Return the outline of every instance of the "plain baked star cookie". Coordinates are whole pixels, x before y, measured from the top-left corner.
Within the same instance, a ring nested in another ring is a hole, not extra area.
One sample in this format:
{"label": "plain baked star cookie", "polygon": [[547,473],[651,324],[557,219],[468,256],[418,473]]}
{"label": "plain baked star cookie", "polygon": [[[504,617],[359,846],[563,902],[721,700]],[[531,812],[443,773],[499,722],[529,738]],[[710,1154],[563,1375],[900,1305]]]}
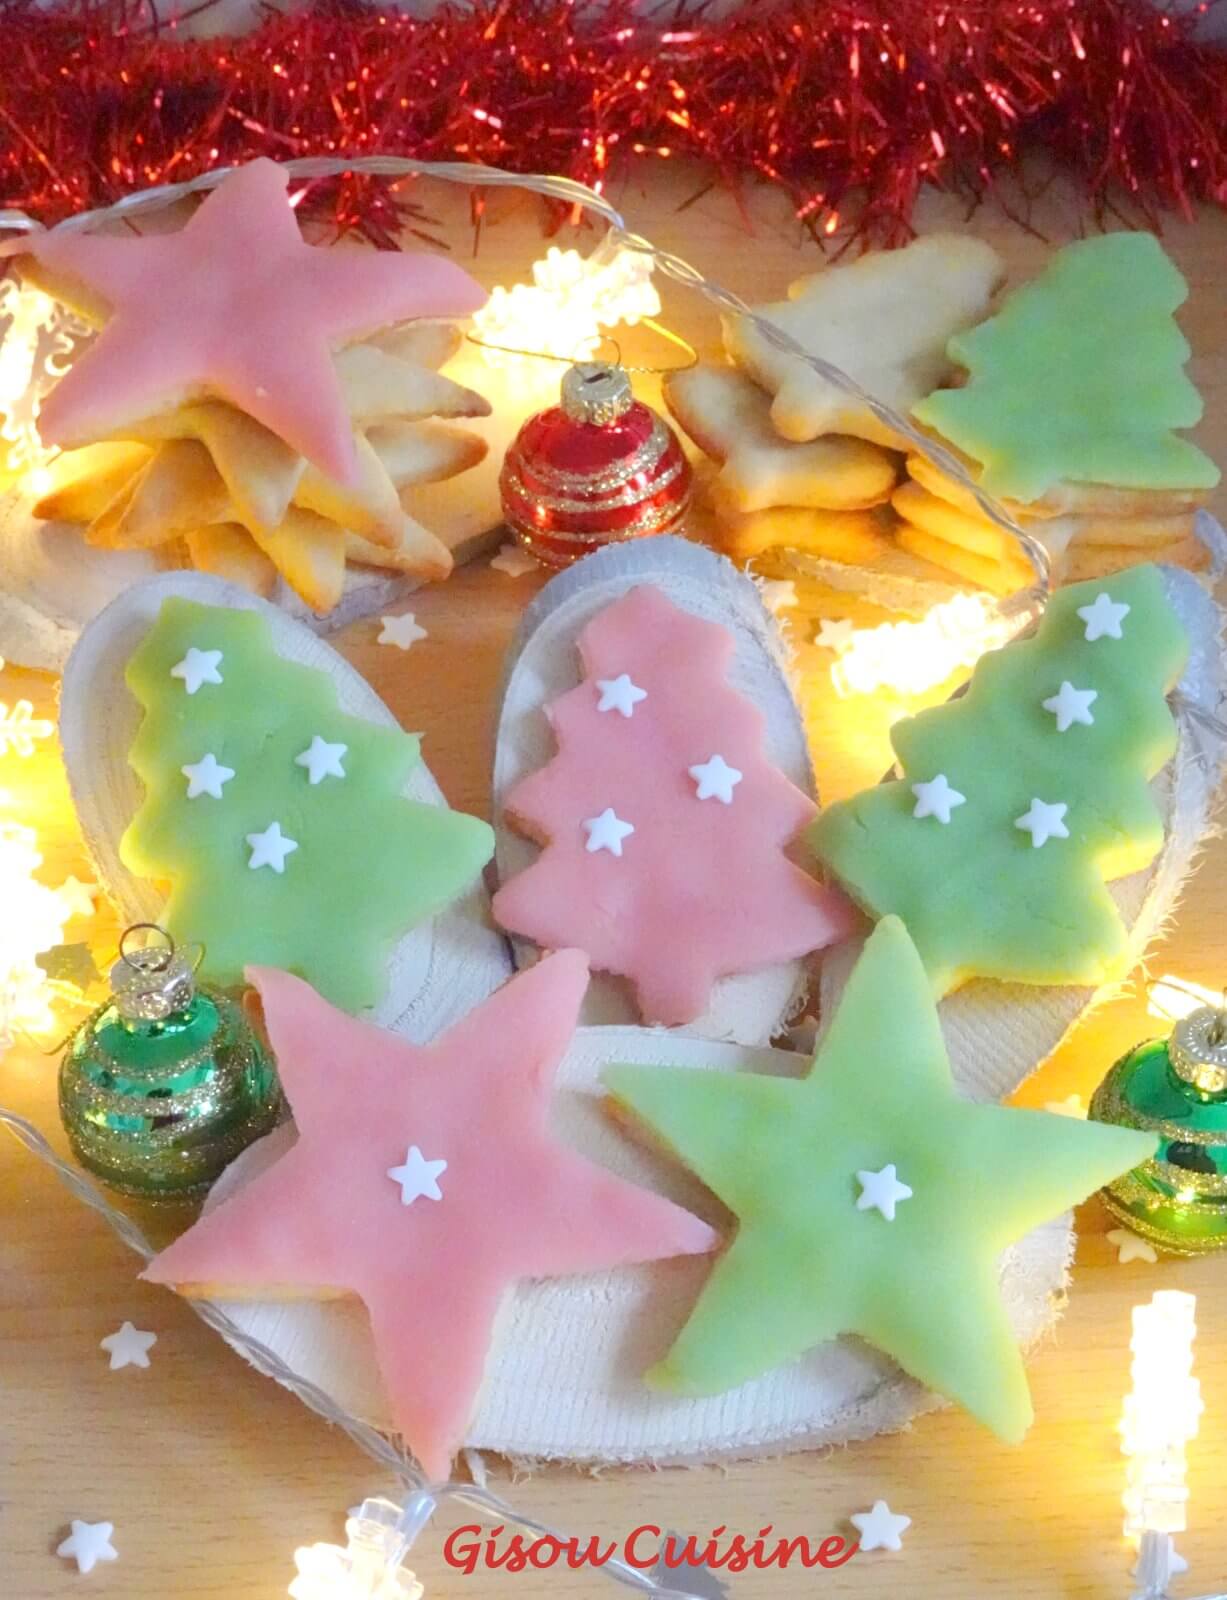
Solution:
{"label": "plain baked star cookie", "polygon": [[[868,254],[853,263],[799,279],[789,288],[789,300],[752,307],[807,349],[854,378],[871,396],[905,415],[953,370],[945,348],[951,335],[983,318],[1004,275],[1004,265],[990,245],[965,235],[937,234],[919,240],[904,249]],[[735,363],[775,396],[770,413],[776,430],[783,438],[805,442],[829,433],[849,434],[897,448],[901,439],[876,419],[865,406],[821,378],[804,362],[775,348],[745,317],[728,317],[724,324],[724,346]]]}
{"label": "plain baked star cookie", "polygon": [[750,512],[782,506],[838,510],[861,509],[884,502],[894,484],[897,470],[889,455],[862,440],[846,438],[818,439],[799,444],[780,437],[772,425],[770,397],[745,375],[732,368],[700,366],[670,375],[664,383],[664,396],[672,414],[703,452],[721,464],[712,489],[713,501],[733,512]]}

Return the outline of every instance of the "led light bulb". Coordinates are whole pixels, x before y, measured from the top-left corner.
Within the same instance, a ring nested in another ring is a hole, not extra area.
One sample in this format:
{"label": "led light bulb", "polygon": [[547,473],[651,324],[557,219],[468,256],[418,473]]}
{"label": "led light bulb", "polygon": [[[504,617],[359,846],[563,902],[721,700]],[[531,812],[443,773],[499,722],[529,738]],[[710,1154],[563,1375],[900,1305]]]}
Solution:
{"label": "led light bulb", "polygon": [[887,689],[902,693],[919,694],[941,683],[956,670],[973,666],[984,653],[1005,643],[1024,625],[1024,617],[1006,617],[990,597],[959,593],[933,607],[922,619],[855,630],[840,649],[831,669],[832,682],[841,696]]}
{"label": "led light bulb", "polygon": [[1192,1374],[1196,1297],[1179,1291],[1157,1291],[1149,1305],[1138,1306],[1133,1311],[1132,1362],[1133,1389],[1125,1399],[1120,1431],[1122,1453],[1128,1458],[1124,1498],[1126,1536],[1136,1540],[1148,1531],[1170,1535],[1186,1528],[1187,1488],[1185,1446],[1197,1433],[1202,1406],[1199,1384]]}

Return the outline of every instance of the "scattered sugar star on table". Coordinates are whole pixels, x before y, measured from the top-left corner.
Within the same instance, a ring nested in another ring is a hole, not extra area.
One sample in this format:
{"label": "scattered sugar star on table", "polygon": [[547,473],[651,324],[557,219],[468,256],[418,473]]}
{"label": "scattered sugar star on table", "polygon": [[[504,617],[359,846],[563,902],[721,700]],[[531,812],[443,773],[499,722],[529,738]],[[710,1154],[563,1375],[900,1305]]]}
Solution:
{"label": "scattered sugar star on table", "polygon": [[584,820],[582,825],[587,834],[586,852],[607,851],[618,858],[623,855],[623,841],[635,832],[634,825],[619,818],[613,810],[608,807],[596,817]]}
{"label": "scattered sugar star on table", "polygon": [[[555,953],[518,975],[426,1046],[341,1013],[291,974],[264,968],[247,969],[257,990],[299,1139],[273,1164],[202,1217],[148,1266],[145,1278],[167,1284],[244,1286],[303,1285],[359,1295],[366,1306],[392,1420],[431,1479],[445,1479],[472,1414],[499,1305],[515,1281],[588,1273],[711,1250],[718,1239],[711,1228],[682,1209],[582,1158],[552,1135],[548,1119],[557,1068],[571,1040],[587,984],[587,960],[574,950]],[[405,1151],[406,1136],[448,1158],[444,1203],[404,1205],[387,1167]]]}
{"label": "scattered sugar star on table", "polygon": [[1069,680],[1064,680],[1057,694],[1042,701],[1042,708],[1055,716],[1058,733],[1065,733],[1075,724],[1093,726],[1094,718],[1090,708],[1098,697],[1098,691],[1091,689],[1084,690],[1076,688]]}
{"label": "scattered sugar star on table", "polygon": [[533,556],[516,543],[506,543],[490,561],[490,567],[512,578],[518,578],[536,570],[541,570],[541,565]]}
{"label": "scattered sugar star on table", "polygon": [[727,764],[721,755],[713,754],[707,762],[694,765],[688,769],[689,776],[696,782],[696,797],[700,800],[714,798],[727,805],[733,802],[733,791],[736,785],[741,782],[743,774],[737,769]]}
{"label": "scattered sugar star on table", "polygon": [[387,1170],[386,1176],[401,1187],[401,1203],[407,1207],[423,1197],[438,1202],[444,1197],[437,1179],[447,1170],[448,1162],[444,1159],[427,1160],[415,1144],[408,1148],[405,1163]]}
{"label": "scattered sugar star on table", "polygon": [[777,617],[782,610],[793,608],[798,604],[795,581],[791,580],[761,580],[760,591],[764,606]]}
{"label": "scattered sugar star on table", "polygon": [[1064,803],[1047,803],[1038,798],[1033,798],[1028,811],[1014,821],[1018,829],[1031,833],[1032,848],[1041,848],[1052,838],[1067,839],[1070,833],[1064,821],[1068,806]]}
{"label": "scattered sugar star on table", "polygon": [[221,684],[224,680],[219,669],[223,658],[223,652],[219,650],[202,650],[196,647],[189,647],[184,657],[171,668],[171,677],[183,680],[188,696],[194,696],[204,684]]}
{"label": "scattered sugar star on table", "polygon": [[[961,1404],[1007,1442],[1022,1439],[1033,1417],[1025,1367],[1000,1289],[1001,1250],[1154,1153],[1155,1137],[1130,1129],[966,1100],[955,1086],[929,977],[901,919],[888,915],[869,935],[805,1077],[715,1072],[648,1064],[610,1066],[602,1079],[620,1110],[635,1114],[655,1144],[672,1151],[733,1214],[738,1224],[672,1347],[646,1376],[652,1387],[683,1395],[720,1395],[844,1334],[861,1337],[926,1386]],[[915,1191],[890,1224],[854,1205],[856,1175],[888,1174],[887,1157]]]}
{"label": "scattered sugar star on table", "polygon": [[1094,642],[1104,638],[1119,640],[1123,637],[1122,624],[1130,609],[1129,604],[1113,602],[1108,592],[1100,592],[1091,604],[1077,608],[1077,614],[1085,623],[1085,641]]}
{"label": "scattered sugar star on table", "polygon": [[883,1550],[897,1552],[902,1549],[902,1536],[911,1525],[912,1519],[905,1515],[892,1513],[887,1502],[878,1499],[869,1512],[854,1513],[850,1518],[851,1523],[856,1527],[860,1536],[859,1544],[861,1553]]}
{"label": "scattered sugar star on table", "polygon": [[71,1534],[59,1544],[55,1553],[62,1558],[74,1560],[80,1574],[89,1574],[99,1561],[107,1562],[117,1560],[119,1555],[111,1542],[115,1526],[110,1522],[91,1523],[73,1518],[71,1524]]}
{"label": "scattered sugar star on table", "polygon": [[950,823],[952,809],[965,804],[967,797],[952,787],[944,774],[939,773],[933,780],[915,783],[911,786],[916,802],[912,815],[916,820],[934,816],[943,826]]}
{"label": "scattered sugar star on table", "polygon": [[77,917],[84,918],[93,917],[95,910],[95,897],[98,892],[98,884],[82,882],[74,875],[70,875],[56,890],[69,918]]}
{"label": "scattered sugar star on table", "polygon": [[1072,1093],[1062,1099],[1046,1102],[1043,1108],[1047,1113],[1085,1120],[1088,1114],[1086,1102],[1077,1093]]}
{"label": "scattered sugar star on table", "polygon": [[420,316],[467,316],[480,307],[487,295],[465,271],[442,255],[313,246],[303,240],[287,188],[288,174],[271,161],[259,158],[234,169],[177,232],[113,235],[54,229],[23,241],[23,248],[71,284],[83,285],[110,313],[103,330],[42,403],[39,424],[44,441],[68,447],[115,435],[114,428],[160,414],[200,394],[228,401],[263,425],[332,478],[352,484],[358,467],[354,436],[332,350],[382,327]]}
{"label": "scattered sugar star on table", "polygon": [[888,1164],[878,1171],[864,1170],[857,1171],[856,1177],[862,1189],[856,1203],[858,1212],[875,1209],[889,1222],[895,1221],[897,1204],[901,1201],[913,1198],[913,1190],[898,1179],[895,1164]]}
{"label": "scattered sugar star on table", "polygon": [[597,679],[596,684],[599,694],[597,710],[602,713],[614,710],[624,718],[631,718],[636,705],[647,699],[647,691],[636,685],[626,672],[612,679]]}
{"label": "scattered sugar star on table", "polygon": [[248,865],[254,870],[269,866],[277,874],[284,874],[286,858],[299,848],[297,841],[283,835],[279,823],[274,821],[264,831],[247,834],[246,840],[252,852]]}
{"label": "scattered sugar star on table", "polygon": [[414,643],[428,637],[427,631],[418,624],[413,611],[396,616],[385,616],[381,618],[382,627],[377,643],[395,646],[403,651],[409,650]]}
{"label": "scattered sugar star on table", "polygon": [[101,976],[87,942],[81,941],[56,945],[36,955],[35,963],[51,980],[69,982],[83,992]]}
{"label": "scattered sugar star on table", "polygon": [[1156,1265],[1158,1259],[1155,1247],[1140,1236],[1125,1228],[1117,1228],[1109,1231],[1106,1235],[1108,1242],[1116,1247],[1118,1263],[1125,1264],[1138,1260]]}
{"label": "scattered sugar star on table", "polygon": [[224,784],[235,776],[235,770],[220,764],[212,753],[206,753],[199,761],[181,766],[181,774],[188,780],[187,799],[192,800],[204,796],[222,800]]}
{"label": "scattered sugar star on table", "polygon": [[138,1329],[129,1321],[124,1321],[120,1328],[100,1341],[100,1348],[110,1354],[109,1370],[114,1371],[133,1366],[148,1369],[151,1363],[148,1352],[157,1341],[157,1334]]}
{"label": "scattered sugar star on table", "polygon": [[851,645],[856,629],[856,623],[849,619],[822,619],[815,641],[819,646],[830,650],[838,654],[844,651]]}
{"label": "scattered sugar star on table", "polygon": [[295,763],[307,770],[310,785],[315,786],[327,777],[346,778],[343,761],[349,747],[344,743],[330,743],[318,735],[314,735],[310,747],[295,757]]}

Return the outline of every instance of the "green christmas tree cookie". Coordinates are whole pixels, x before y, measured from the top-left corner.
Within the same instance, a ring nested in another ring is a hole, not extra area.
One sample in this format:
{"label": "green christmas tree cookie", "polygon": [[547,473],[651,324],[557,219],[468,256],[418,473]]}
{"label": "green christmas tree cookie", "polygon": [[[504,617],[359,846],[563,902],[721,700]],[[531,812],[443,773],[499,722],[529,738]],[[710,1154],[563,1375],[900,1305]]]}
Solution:
{"label": "green christmas tree cookie", "polygon": [[1009,295],[997,315],[948,341],[947,351],[970,375],[965,387],[936,391],[914,407],[914,415],[982,465],[982,486],[996,496],[1030,503],[1062,481],[1156,490],[1203,489],[1217,484],[1220,472],[1200,450],[1171,431],[1196,425],[1203,409],[1200,396],[1183,369],[1191,351],[1172,316],[1188,295],[1185,281],[1152,234],[1119,232],[1074,243],[1058,251],[1040,277]]}
{"label": "green christmas tree cookie", "polygon": [[340,712],[330,677],[277,655],[264,620],[258,613],[170,598],[127,666],[126,681],[146,713],[128,756],[147,793],[121,844],[121,859],[134,874],[170,882],[164,922],[177,939],[204,944],[204,974],[222,985],[240,983],[247,963],[283,968],[301,976],[335,1004],[353,1012],[376,1004],[385,992],[387,959],[396,940],[470,887],[493,851],[493,830],[476,818],[402,798],[404,783],[420,758],[418,738]]}
{"label": "green christmas tree cookie", "polygon": [[1164,823],[1148,784],[1176,750],[1177,731],[1165,698],[1182,671],[1189,647],[1156,567],[1147,566],[1057,591],[1034,637],[1014,642],[980,659],[965,695],[896,724],[890,735],[903,775],[828,808],[806,835],[817,856],[861,905],[876,917],[895,912],[905,922],[939,996],[973,975],[1037,984],[1096,984],[1122,976],[1127,960],[1127,932],[1105,882],[1147,867],[1163,844]]}
{"label": "green christmas tree cookie", "polygon": [[802,1079],[651,1066],[616,1066],[605,1073],[606,1086],[685,1162],[735,1215],[737,1231],[670,1352],[648,1376],[653,1385],[686,1394],[719,1394],[842,1334],[856,1334],[890,1356],[921,1383],[960,1403],[1009,1442],[1021,1439],[1032,1417],[1024,1366],[1001,1299],[998,1261],[1003,1248],[1154,1153],[1154,1136],[1047,1114],[967,1102],[955,1090],[925,972],[901,922],[889,917],[871,934],[808,1075]]}

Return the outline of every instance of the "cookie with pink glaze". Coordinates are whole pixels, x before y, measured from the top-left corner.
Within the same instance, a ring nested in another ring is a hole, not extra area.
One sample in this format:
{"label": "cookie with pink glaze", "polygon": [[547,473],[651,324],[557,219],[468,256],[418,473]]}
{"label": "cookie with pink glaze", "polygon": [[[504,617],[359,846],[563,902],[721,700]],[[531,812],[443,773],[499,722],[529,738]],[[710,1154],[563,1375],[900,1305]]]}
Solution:
{"label": "cookie with pink glaze", "polygon": [[552,1138],[546,1125],[554,1073],[571,1038],[587,980],[587,963],[577,951],[563,951],[515,978],[429,1046],[418,1046],[334,1009],[301,980],[273,969],[251,968],[299,1137],[287,1155],[203,1217],[149,1265],[144,1277],[202,1295],[304,1291],[315,1296],[355,1293],[365,1304],[394,1421],[431,1479],[445,1479],[475,1403],[499,1302],[515,1280],[595,1271],[711,1250],[718,1238],[708,1226],[679,1207],[584,1160]]}
{"label": "cookie with pink glaze", "polygon": [[817,814],[815,803],[764,754],[764,718],[755,704],[726,681],[736,646],[730,630],[680,608],[654,586],[634,588],[592,618],[578,639],[584,680],[546,708],[559,751],[552,761],[517,784],[507,796],[504,812],[516,829],[544,846],[537,860],[503,884],[492,902],[496,921],[547,949],[582,947],[594,967],[629,979],[646,1022],[683,1025],[704,1014],[715,980],[793,960],[831,944],[849,933],[855,916],[840,893],[825,888],[787,859],[786,848]]}
{"label": "cookie with pink glaze", "polygon": [[226,400],[265,426],[327,475],[350,487],[359,472],[352,431],[331,351],[380,328],[412,318],[466,316],[484,304],[485,292],[460,266],[440,255],[308,246],[301,236],[282,167],[260,158],[231,172],[178,233],[108,235],[53,229],[19,245],[66,297],[108,317],[102,332],[43,401],[38,426],[45,442],[69,448],[124,435],[124,429],[191,401],[208,398]]}

